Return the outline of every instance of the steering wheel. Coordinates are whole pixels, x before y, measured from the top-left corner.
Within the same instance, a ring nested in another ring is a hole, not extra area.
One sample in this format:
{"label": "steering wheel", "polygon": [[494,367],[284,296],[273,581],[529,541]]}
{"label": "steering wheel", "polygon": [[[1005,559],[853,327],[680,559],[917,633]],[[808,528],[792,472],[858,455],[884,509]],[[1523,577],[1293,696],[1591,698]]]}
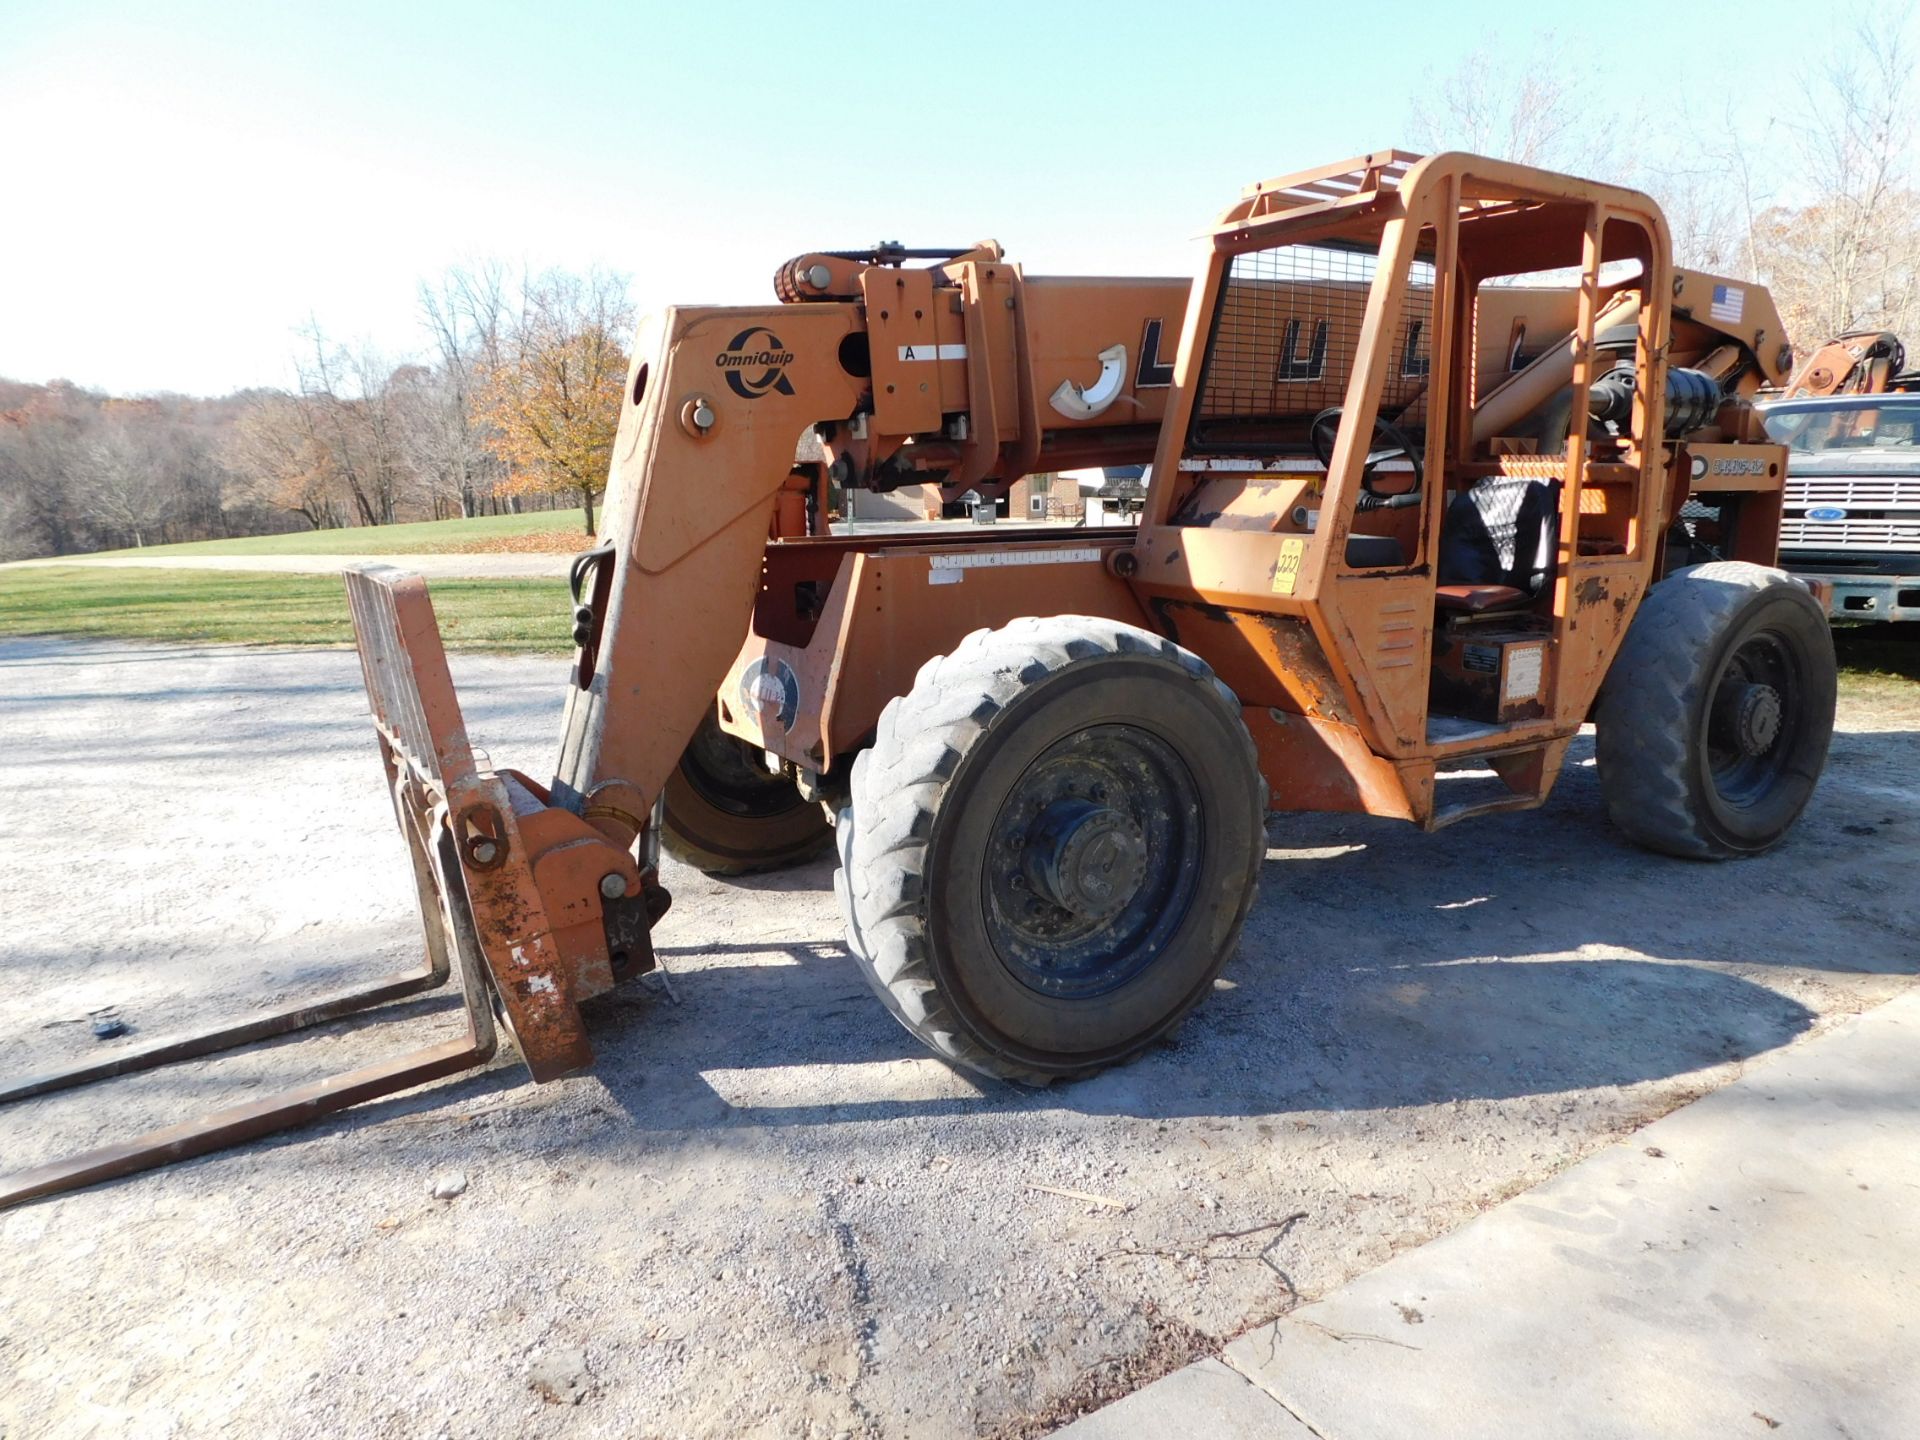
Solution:
{"label": "steering wheel", "polygon": [[[1357,509],[1409,508],[1419,502],[1425,460],[1417,441],[1377,413],[1373,423],[1374,438],[1385,442],[1384,447],[1369,451],[1363,464],[1360,483],[1362,492]],[[1315,416],[1309,427],[1309,442],[1316,458],[1322,466],[1330,471],[1333,448],[1343,414],[1343,406],[1328,407]],[[1376,469],[1385,462],[1398,457],[1405,457],[1413,466],[1413,487],[1405,492],[1383,493],[1372,484]]]}

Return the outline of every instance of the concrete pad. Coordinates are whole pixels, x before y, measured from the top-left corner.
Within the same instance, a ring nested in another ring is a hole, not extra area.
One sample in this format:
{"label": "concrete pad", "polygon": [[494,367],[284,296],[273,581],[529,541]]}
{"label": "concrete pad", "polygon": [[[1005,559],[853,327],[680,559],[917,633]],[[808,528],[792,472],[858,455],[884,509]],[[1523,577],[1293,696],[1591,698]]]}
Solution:
{"label": "concrete pad", "polygon": [[1205,1440],[1315,1440],[1313,1433],[1274,1399],[1214,1358],[1185,1367],[1161,1380],[1054,1433],[1063,1440],[1163,1440],[1167,1436],[1186,1435]]}
{"label": "concrete pad", "polygon": [[1920,1352],[1912,1302],[1920,1275],[1920,995],[1907,995],[1752,1069],[1732,1085],[1651,1125],[1549,1182],[1231,1345],[1223,1357],[1328,1440],[1505,1435],[1710,1437],[1788,1435],[1905,1436],[1920,1431]]}

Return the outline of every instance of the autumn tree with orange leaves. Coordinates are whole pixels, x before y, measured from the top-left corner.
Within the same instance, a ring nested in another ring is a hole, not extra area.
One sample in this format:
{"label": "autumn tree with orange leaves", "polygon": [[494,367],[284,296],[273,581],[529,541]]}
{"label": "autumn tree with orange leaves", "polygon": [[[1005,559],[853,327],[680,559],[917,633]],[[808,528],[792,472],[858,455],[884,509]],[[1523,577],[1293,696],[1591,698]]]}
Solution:
{"label": "autumn tree with orange leaves", "polygon": [[553,271],[526,281],[517,310],[506,322],[497,358],[478,375],[473,402],[476,419],[487,432],[487,445],[509,468],[501,488],[511,493],[561,493],[579,496],[589,535],[595,531],[594,498],[605,486],[622,403],[628,360],[623,341],[634,323],[625,277],[594,269],[583,276]]}

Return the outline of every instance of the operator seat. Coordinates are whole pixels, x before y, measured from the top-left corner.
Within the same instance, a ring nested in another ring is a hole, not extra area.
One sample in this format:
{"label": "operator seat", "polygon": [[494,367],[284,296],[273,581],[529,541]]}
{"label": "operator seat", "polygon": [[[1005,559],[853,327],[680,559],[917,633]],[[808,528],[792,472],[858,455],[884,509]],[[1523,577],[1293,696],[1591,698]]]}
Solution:
{"label": "operator seat", "polygon": [[1557,550],[1560,482],[1513,476],[1493,476],[1454,496],[1442,519],[1436,605],[1442,611],[1471,614],[1526,608],[1545,592],[1553,580]]}
{"label": "operator seat", "polygon": [[1346,542],[1345,563],[1350,568],[1400,568],[1406,565],[1405,551],[1401,541],[1394,537],[1350,533]]}

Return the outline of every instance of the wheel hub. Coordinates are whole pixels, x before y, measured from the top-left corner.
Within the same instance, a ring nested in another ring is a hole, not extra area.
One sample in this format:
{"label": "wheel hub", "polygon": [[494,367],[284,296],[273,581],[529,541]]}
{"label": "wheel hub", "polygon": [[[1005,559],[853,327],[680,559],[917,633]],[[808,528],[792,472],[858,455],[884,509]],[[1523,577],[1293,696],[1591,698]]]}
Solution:
{"label": "wheel hub", "polygon": [[1022,852],[1022,869],[1036,892],[1055,905],[1086,920],[1105,920],[1123,910],[1139,891],[1146,869],[1146,842],[1140,827],[1125,813],[1084,799],[1067,798],[1054,802],[1041,813]]}
{"label": "wheel hub", "polygon": [[1756,757],[1766,754],[1778,739],[1783,719],[1783,704],[1779,691],[1770,685],[1758,681],[1724,686],[1717,708],[1723,743],[1746,757]]}
{"label": "wheel hub", "polygon": [[1004,799],[990,831],[982,874],[988,942],[1012,976],[1041,994],[1064,999],[1087,999],[1114,991],[1154,964],[1187,913],[1203,863],[1202,806],[1192,774],[1174,747],[1143,727],[1109,721],[1066,734],[1029,762]]}

